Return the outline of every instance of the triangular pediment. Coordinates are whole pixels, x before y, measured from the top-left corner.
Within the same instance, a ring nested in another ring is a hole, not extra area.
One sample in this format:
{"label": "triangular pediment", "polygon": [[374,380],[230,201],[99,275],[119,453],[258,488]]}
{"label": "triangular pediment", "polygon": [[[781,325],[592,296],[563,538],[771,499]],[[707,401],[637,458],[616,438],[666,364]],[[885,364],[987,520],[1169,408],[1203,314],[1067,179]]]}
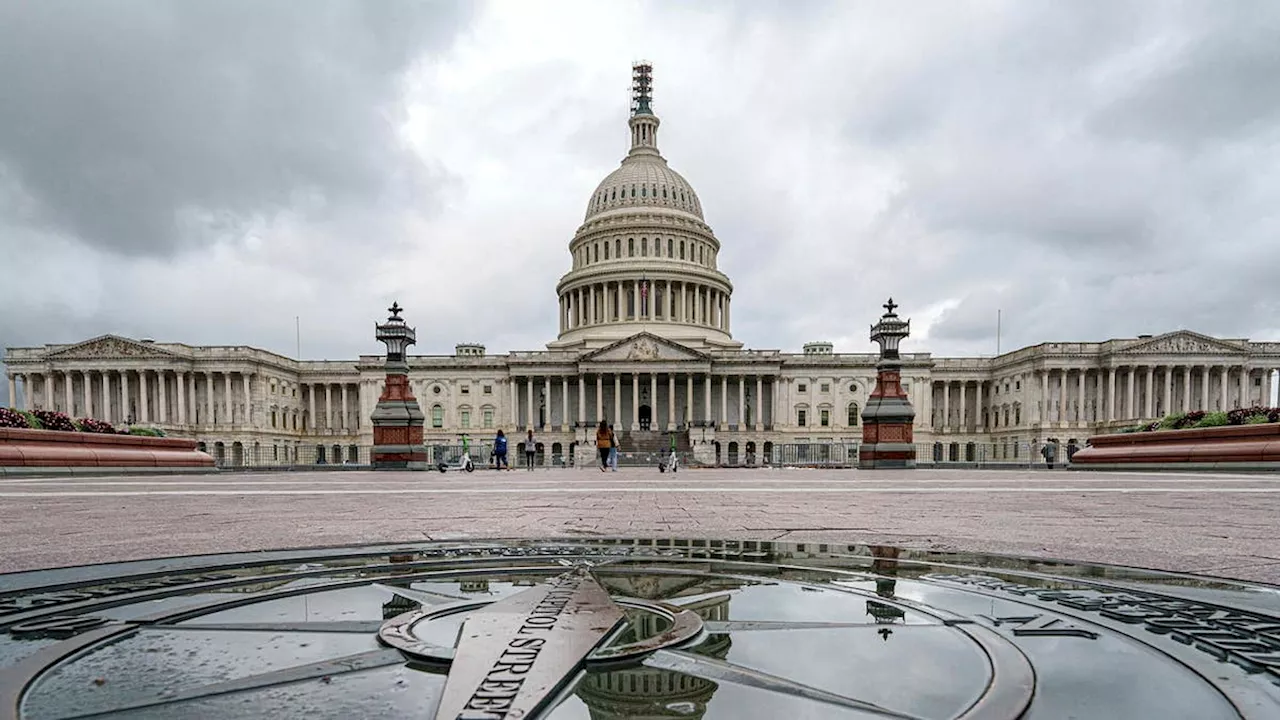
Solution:
{"label": "triangular pediment", "polygon": [[60,349],[49,354],[48,358],[61,360],[78,359],[169,358],[178,357],[174,353],[151,344],[113,335],[104,335]]}
{"label": "triangular pediment", "polygon": [[1175,331],[1149,339],[1145,339],[1122,348],[1119,352],[1125,354],[1143,354],[1204,355],[1239,354],[1246,350],[1232,343],[1189,331]]}
{"label": "triangular pediment", "polygon": [[593,362],[638,362],[703,361],[708,359],[707,355],[677,343],[646,332],[642,332],[581,356],[580,361]]}

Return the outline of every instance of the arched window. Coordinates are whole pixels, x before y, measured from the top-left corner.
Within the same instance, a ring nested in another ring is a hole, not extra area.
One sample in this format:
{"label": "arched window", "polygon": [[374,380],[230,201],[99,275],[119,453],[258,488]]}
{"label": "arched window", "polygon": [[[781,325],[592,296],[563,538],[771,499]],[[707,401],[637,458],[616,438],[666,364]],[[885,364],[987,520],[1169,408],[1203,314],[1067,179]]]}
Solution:
{"label": "arched window", "polygon": [[855,402],[853,402],[848,405],[847,412],[847,425],[851,427],[857,426],[859,421],[859,405]]}
{"label": "arched window", "polygon": [[438,404],[432,406],[431,412],[432,422],[432,428],[443,428],[443,418],[444,414],[443,407]]}

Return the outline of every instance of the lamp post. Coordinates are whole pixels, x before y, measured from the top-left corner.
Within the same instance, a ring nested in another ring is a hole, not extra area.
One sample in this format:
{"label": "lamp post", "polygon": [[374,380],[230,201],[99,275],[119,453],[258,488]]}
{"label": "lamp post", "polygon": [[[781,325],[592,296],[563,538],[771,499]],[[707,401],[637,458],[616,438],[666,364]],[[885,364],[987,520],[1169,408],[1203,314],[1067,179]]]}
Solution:
{"label": "lamp post", "polygon": [[407,348],[416,343],[416,332],[399,316],[403,309],[395,302],[389,310],[391,315],[386,322],[375,326],[375,337],[387,347],[385,366],[386,377],[383,389],[371,417],[374,439],[372,463],[375,470],[394,469],[427,470],[427,457],[423,439],[424,416],[411,390],[408,378]]}
{"label": "lamp post", "polygon": [[899,349],[900,341],[909,336],[910,321],[901,319],[895,311],[898,306],[891,297],[885,305],[886,312],[875,325],[871,326],[870,339],[880,345],[880,359],[877,365],[876,385],[862,413],[863,427],[863,441],[859,453],[859,467],[863,469],[914,469],[916,456],[913,434],[914,411],[902,387],[900,374],[901,364]]}

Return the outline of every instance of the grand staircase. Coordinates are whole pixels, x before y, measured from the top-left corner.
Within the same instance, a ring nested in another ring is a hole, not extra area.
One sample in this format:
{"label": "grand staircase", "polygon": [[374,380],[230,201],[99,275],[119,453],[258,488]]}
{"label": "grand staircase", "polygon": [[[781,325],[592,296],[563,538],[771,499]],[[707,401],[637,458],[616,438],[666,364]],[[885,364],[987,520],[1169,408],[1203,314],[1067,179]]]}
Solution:
{"label": "grand staircase", "polygon": [[[638,461],[646,462],[651,458],[665,457],[670,449],[670,438],[671,434],[663,431],[639,431],[624,431],[618,434],[621,454],[626,457],[634,458]],[[675,431],[676,446],[677,452],[682,454],[690,452],[691,448],[687,431]]]}

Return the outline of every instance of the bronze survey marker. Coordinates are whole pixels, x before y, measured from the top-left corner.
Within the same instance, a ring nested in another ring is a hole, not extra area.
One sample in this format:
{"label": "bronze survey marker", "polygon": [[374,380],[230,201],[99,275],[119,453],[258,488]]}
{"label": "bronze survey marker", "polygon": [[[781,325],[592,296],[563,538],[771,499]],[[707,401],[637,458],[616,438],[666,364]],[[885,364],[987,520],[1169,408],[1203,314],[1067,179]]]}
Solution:
{"label": "bronze survey marker", "polygon": [[0,575],[0,720],[66,720],[94,718],[241,720],[246,717],[300,720],[361,717],[466,720],[712,720],[762,718],[977,720],[1078,717],[1144,720],[1273,720],[1280,716],[1280,592],[1273,586],[1120,567],[879,546],[694,539],[596,538],[563,540],[434,542],[171,558]]}
{"label": "bronze survey marker", "polygon": [[469,616],[464,623],[442,702],[435,716],[438,720],[496,720],[529,717],[542,708],[580,670],[587,655],[618,626],[625,614],[622,609],[611,601],[608,594],[585,569],[579,568],[491,605]]}

